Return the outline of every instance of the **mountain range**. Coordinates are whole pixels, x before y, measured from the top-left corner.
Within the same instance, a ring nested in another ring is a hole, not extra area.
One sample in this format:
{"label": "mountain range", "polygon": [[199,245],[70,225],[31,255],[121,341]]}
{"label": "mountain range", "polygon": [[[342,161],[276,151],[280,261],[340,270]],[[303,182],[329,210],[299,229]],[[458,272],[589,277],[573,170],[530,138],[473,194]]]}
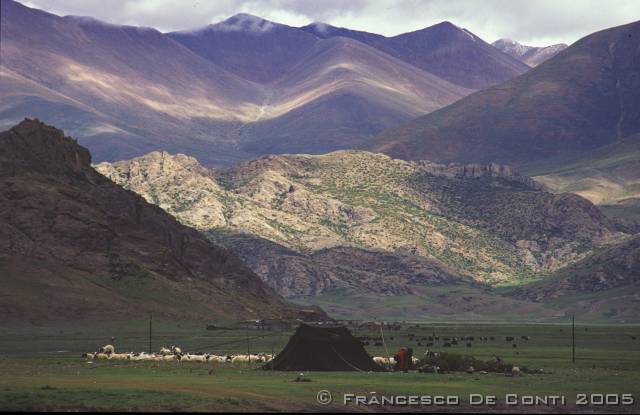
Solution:
{"label": "mountain range", "polygon": [[340,28],[321,23],[312,24],[301,28],[321,38],[348,37],[374,47],[390,55],[458,85],[472,89],[482,89],[505,81],[526,72],[529,67],[511,56],[496,49],[468,30],[461,28],[450,22],[446,21],[424,29],[391,37],[385,37],[380,35]]}
{"label": "mountain range", "polygon": [[8,0],[2,2],[0,89],[0,125],[8,127],[27,117],[36,117],[64,129],[89,148],[97,161],[126,159],[156,150],[194,154],[206,165],[224,165],[270,153],[295,152],[319,153],[358,146],[387,128],[446,106],[476,90],[507,80],[528,70],[526,65],[490,45],[468,31],[446,22],[411,33],[388,38],[363,32],[320,33],[318,25],[296,28],[242,14],[197,30],[163,33],[151,28],[112,25],[87,17],[69,16],[61,17]]}
{"label": "mountain range", "polygon": [[616,142],[640,131],[640,108],[637,104],[640,93],[640,51],[637,40],[640,35],[640,21],[594,33],[579,40],[557,55],[520,76],[493,87],[475,93],[447,107],[388,130],[369,143],[365,148],[405,159],[414,160],[426,158],[440,162],[495,162],[522,165],[560,156],[579,155]]}
{"label": "mountain range", "polygon": [[[175,318],[325,317],[316,305],[339,317],[415,319],[444,315],[459,318],[483,316],[551,319],[578,312],[592,320],[629,321],[640,315],[637,296],[640,217],[640,110],[637,104],[640,93],[640,21],[596,32],[567,47],[532,48],[507,39],[488,44],[470,31],[448,22],[392,37],[316,23],[295,28],[243,13],[195,30],[162,33],[156,29],[108,24],[89,17],[59,16],[6,0],[1,1],[0,126],[16,126],[0,134],[0,274],[3,284],[3,310],[8,318],[105,317],[115,305],[115,316],[152,312]],[[89,151],[56,128],[25,117],[37,117],[65,130]],[[53,293],[46,301],[30,305],[42,290]],[[311,307],[306,312],[288,301]]]}
{"label": "mountain range", "polygon": [[123,189],[91,168],[89,152],[59,130],[35,120],[26,120],[0,135],[0,291],[3,320],[46,319],[138,318],[150,312],[163,317],[224,321],[246,318],[296,318],[303,315],[301,310],[287,303],[245,266],[235,255],[211,242],[198,232],[179,223],[171,216],[134,193]]}

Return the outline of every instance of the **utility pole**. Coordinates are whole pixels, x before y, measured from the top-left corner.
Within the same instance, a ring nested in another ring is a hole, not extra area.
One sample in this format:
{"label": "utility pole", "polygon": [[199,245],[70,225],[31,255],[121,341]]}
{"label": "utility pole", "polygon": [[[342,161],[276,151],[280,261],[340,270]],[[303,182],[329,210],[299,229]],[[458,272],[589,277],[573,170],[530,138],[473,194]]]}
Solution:
{"label": "utility pole", "polygon": [[575,315],[572,315],[572,363],[575,363]]}
{"label": "utility pole", "polygon": [[249,366],[251,369],[252,365],[251,359],[250,346],[250,338],[248,334],[247,336],[247,353],[249,361]]}
{"label": "utility pole", "polygon": [[149,325],[149,354],[152,354],[152,314],[150,314]]}

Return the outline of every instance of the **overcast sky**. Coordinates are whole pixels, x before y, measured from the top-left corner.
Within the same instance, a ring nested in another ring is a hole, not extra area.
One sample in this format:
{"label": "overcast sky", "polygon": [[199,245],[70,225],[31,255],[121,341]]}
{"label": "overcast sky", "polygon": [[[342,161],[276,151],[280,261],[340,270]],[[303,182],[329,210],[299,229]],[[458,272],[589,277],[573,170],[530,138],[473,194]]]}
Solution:
{"label": "overcast sky", "polygon": [[526,44],[537,46],[559,43],[571,43],[592,32],[640,19],[640,0],[383,0],[27,0],[24,4],[62,15],[69,14],[91,16],[111,23],[154,27],[164,32],[196,28],[220,21],[239,12],[249,13],[274,21],[297,27],[312,22],[323,22],[338,26],[378,33],[389,36],[419,29],[447,20],[469,30],[489,42],[504,37],[514,39]]}

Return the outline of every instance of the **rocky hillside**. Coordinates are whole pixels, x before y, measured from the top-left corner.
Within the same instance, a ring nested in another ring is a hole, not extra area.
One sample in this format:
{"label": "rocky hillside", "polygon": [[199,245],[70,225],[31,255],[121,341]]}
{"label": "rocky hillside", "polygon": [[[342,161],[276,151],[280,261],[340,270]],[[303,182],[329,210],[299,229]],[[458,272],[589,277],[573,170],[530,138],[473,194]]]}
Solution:
{"label": "rocky hillside", "polygon": [[534,284],[522,290],[530,298],[537,300],[545,298],[557,298],[578,292],[585,293],[597,292],[628,285],[640,283],[640,235],[622,243],[609,247],[555,273],[554,277],[543,283]]}
{"label": "rocky hillside", "polygon": [[[495,283],[514,282],[541,276],[584,257],[598,247],[625,238],[591,203],[576,195],[553,195],[504,166],[440,166],[425,162],[407,162],[368,152],[342,151],[319,156],[299,155],[268,156],[227,169],[213,170],[203,168],[191,157],[155,152],[133,160],[96,165],[96,169],[116,182],[138,193],[177,217],[182,222],[204,231],[249,234],[281,245],[282,249],[273,247],[247,248],[253,245],[242,237],[226,242],[231,249],[237,251],[263,278],[283,272],[276,263],[296,264],[296,275],[308,282],[296,287],[294,282],[270,282],[284,294],[317,293],[336,283],[315,282],[316,268],[306,265],[310,259],[325,258],[329,264],[341,249],[363,250],[353,254],[351,259],[370,266],[349,264],[346,269],[359,267],[371,271],[384,268],[374,262],[369,251],[395,256],[385,259],[395,269],[407,268],[407,255],[419,259],[422,268],[429,266],[451,282],[471,277],[475,281]],[[277,254],[249,258],[252,248]],[[333,270],[322,275],[336,275]]]}
{"label": "rocky hillside", "polygon": [[93,170],[89,152],[59,130],[35,120],[26,120],[0,135],[0,287],[2,319],[51,318],[136,318],[149,312],[169,317],[226,320],[262,317],[296,317],[299,311],[287,303],[265,284],[232,253],[212,243],[197,231],[181,224],[163,210],[115,184]]}
{"label": "rocky hillside", "polygon": [[210,231],[205,233],[216,241],[232,250],[252,269],[284,296],[290,298],[316,296],[324,293],[351,292],[383,297],[414,294],[418,286],[449,286],[453,285],[476,286],[471,275],[462,273],[433,259],[401,251],[393,252],[345,246],[322,249],[310,252],[299,252],[274,242],[245,233],[237,233],[226,231]]}
{"label": "rocky hillside", "polygon": [[512,293],[514,297],[541,303],[545,302],[549,304],[570,304],[570,312],[589,317],[597,315],[613,318],[634,320],[640,313],[640,235],[598,252],[574,264],[558,271],[549,279],[518,288]]}

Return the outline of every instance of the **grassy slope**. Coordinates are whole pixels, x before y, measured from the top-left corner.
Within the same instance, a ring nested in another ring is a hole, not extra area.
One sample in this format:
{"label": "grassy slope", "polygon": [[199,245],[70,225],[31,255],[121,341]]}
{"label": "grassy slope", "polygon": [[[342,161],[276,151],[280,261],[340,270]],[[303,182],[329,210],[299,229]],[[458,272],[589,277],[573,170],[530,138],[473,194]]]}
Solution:
{"label": "grassy slope", "polygon": [[371,141],[368,149],[411,160],[427,159],[442,162],[457,161],[519,164],[575,152],[593,149],[615,142],[620,138],[640,131],[634,96],[638,97],[637,64],[638,52],[635,41],[640,29],[640,22],[632,23],[597,32],[579,40],[549,60],[514,79],[470,95],[442,109],[387,131]]}
{"label": "grassy slope", "polygon": [[601,206],[605,212],[614,217],[629,219],[640,220],[640,135],[636,134],[626,138],[619,142],[580,156],[547,161],[530,165],[523,171],[548,187],[551,191],[559,193],[566,192],[576,193]]}

